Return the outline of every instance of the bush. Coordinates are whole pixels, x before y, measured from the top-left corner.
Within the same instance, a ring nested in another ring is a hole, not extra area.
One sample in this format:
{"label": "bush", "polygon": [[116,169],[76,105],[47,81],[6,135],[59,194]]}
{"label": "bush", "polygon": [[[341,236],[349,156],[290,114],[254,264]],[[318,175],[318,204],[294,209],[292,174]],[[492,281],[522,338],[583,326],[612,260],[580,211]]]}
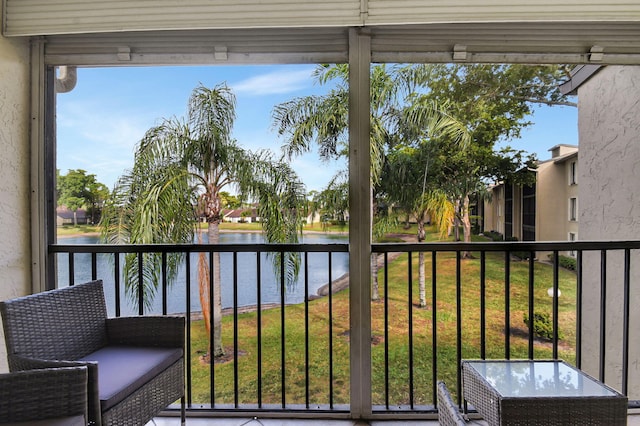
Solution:
{"label": "bush", "polygon": [[[533,331],[535,336],[548,340],[552,340],[554,336],[553,333],[553,325],[548,314],[544,312],[534,312],[533,321]],[[525,312],[523,320],[526,326],[529,328],[531,328],[529,318],[527,313]],[[558,340],[563,338],[559,329],[558,332]]]}
{"label": "bush", "polygon": [[[566,269],[574,271],[578,270],[577,269],[577,261],[575,258],[568,256],[563,255],[559,255],[558,257],[559,261],[559,266]],[[549,254],[548,256],[551,262],[553,262],[554,258],[553,254]]]}
{"label": "bush", "polygon": [[[514,251],[510,253],[512,254],[511,255],[519,259],[524,260],[528,259],[530,257],[531,253],[528,251]],[[510,237],[505,238],[505,241],[518,241],[517,237],[512,236]]]}
{"label": "bush", "polygon": [[485,236],[493,241],[503,241],[504,239],[503,235],[501,233],[492,230],[492,231],[485,232],[484,235]]}

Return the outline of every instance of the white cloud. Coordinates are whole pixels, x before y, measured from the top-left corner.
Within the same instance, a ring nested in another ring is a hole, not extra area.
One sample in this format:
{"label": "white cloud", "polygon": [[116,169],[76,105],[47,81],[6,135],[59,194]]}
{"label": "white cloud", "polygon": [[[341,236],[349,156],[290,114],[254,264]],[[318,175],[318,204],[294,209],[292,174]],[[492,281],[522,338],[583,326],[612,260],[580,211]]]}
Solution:
{"label": "white cloud", "polygon": [[98,108],[90,102],[65,103],[58,111],[57,131],[57,166],[63,174],[69,169],[81,168],[96,175],[99,181],[110,187],[122,173],[133,165],[133,154],[135,145],[154,122],[139,111],[127,111],[114,109]]}
{"label": "white cloud", "polygon": [[289,71],[285,70],[267,73],[268,74],[257,75],[231,85],[235,92],[259,96],[260,95],[270,95],[291,93],[302,89],[308,86],[311,80],[312,69],[307,69],[303,70]]}

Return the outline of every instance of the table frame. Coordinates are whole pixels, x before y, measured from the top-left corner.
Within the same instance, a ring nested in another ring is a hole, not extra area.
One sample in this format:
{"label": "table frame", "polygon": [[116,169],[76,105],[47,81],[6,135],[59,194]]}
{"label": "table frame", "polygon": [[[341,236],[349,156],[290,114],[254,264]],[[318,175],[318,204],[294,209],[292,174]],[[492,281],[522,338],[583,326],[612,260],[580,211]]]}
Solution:
{"label": "table frame", "polygon": [[583,372],[562,361],[544,361],[534,360],[538,362],[554,362],[563,363],[581,374],[594,380],[602,386],[611,391],[615,395],[607,396],[525,397],[503,396],[475,369],[467,364],[471,362],[504,362],[515,363],[532,361],[502,360],[464,360],[462,364],[463,392],[464,399],[474,407],[484,418],[490,426],[500,426],[525,425],[529,426],[566,425],[626,425],[628,402],[627,397],[594,379]]}

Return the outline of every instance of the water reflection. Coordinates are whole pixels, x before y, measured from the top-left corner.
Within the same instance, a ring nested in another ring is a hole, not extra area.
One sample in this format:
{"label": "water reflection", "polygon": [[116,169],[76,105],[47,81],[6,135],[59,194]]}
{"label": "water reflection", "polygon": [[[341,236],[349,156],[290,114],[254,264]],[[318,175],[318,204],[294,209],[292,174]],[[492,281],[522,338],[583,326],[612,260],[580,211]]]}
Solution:
{"label": "water reflection", "polygon": [[535,397],[572,396],[614,396],[613,392],[596,381],[567,364],[561,362],[543,361],[497,361],[495,362],[482,362],[472,363],[474,368],[503,396]]}
{"label": "water reflection", "polygon": [[[257,298],[257,253],[238,253],[238,306],[255,305]],[[319,288],[327,283],[329,278],[329,253],[308,253],[308,263],[309,295],[314,296]],[[281,302],[280,284],[276,280],[271,261],[266,253],[261,253],[261,302],[265,304]],[[103,280],[105,285],[105,295],[110,316],[115,314],[115,287],[113,254],[97,254],[97,277]],[[186,267],[182,264],[176,280],[168,290],[167,297],[167,305],[168,313],[181,313],[186,311],[187,299],[185,290],[186,282]],[[224,308],[233,307],[233,253],[221,253],[222,303]],[[75,254],[74,259],[74,279],[77,284],[91,279],[91,254]],[[235,244],[257,244],[265,242],[261,233],[221,233],[220,242]],[[304,271],[305,266],[303,257],[300,275],[295,285],[285,290],[285,303],[290,304],[301,303],[305,300]],[[191,285],[189,297],[190,310],[195,312],[200,310],[197,280],[197,252],[190,255],[191,268],[190,275]],[[348,253],[332,253],[332,280],[336,279],[348,272]],[[314,234],[305,234],[302,242],[312,244],[337,243],[347,243],[347,237],[338,235]],[[58,286],[67,286],[69,281],[68,266],[68,254],[58,254]],[[98,238],[94,236],[82,236],[59,239],[60,244],[94,244],[98,242]],[[120,289],[121,315],[137,314],[137,306],[125,297],[124,289]],[[161,293],[158,293],[148,313],[158,314],[162,312]],[[124,255],[120,256],[121,272],[123,269]]]}

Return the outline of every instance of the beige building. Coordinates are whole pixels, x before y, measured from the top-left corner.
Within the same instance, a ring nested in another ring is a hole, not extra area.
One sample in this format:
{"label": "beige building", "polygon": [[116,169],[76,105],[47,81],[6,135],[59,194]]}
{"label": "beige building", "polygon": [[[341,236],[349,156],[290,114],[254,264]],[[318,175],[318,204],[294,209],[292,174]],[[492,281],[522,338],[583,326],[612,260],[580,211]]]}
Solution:
{"label": "beige building", "polygon": [[[492,193],[491,201],[485,202],[484,231],[498,231],[507,238],[514,237],[522,241],[578,241],[579,210],[578,189],[578,147],[573,145],[559,144],[550,149],[551,159],[538,162],[536,169],[528,172],[537,174],[535,185],[522,187],[502,183],[489,188]],[[575,256],[575,252],[566,252],[565,255]],[[538,253],[539,258],[546,253]]]}

